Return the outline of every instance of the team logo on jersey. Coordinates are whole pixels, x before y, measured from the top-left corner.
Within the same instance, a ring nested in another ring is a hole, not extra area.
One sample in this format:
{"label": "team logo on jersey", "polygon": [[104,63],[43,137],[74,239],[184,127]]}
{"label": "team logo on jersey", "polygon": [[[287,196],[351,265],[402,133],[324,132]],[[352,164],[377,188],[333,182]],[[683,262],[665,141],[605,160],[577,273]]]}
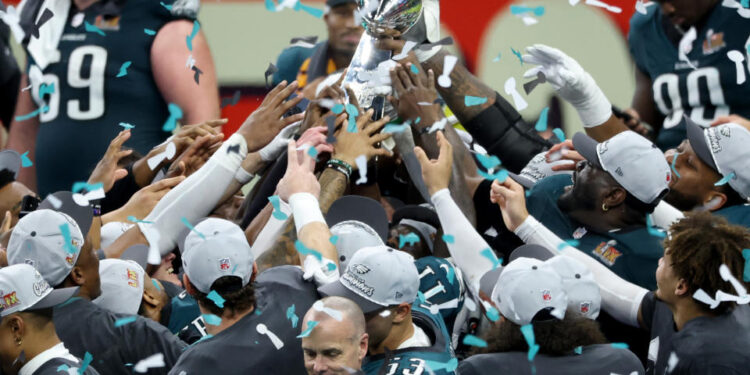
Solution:
{"label": "team logo on jersey", "polygon": [[138,286],[137,274],[134,270],[126,269],[127,273],[127,281],[129,286],[137,288]]}
{"label": "team logo on jersey", "polygon": [[587,232],[586,228],[582,227],[580,227],[576,229],[572,235],[573,238],[577,240],[582,238]]}
{"label": "team logo on jersey", "polygon": [[230,258],[223,258],[219,259],[219,267],[221,271],[226,271],[230,269],[231,263]]}
{"label": "team logo on jersey", "polygon": [[703,43],[703,54],[706,55],[712,54],[720,50],[726,46],[723,32],[714,33],[713,29],[709,29],[706,34],[706,38]]}
{"label": "team logo on jersey", "polygon": [[614,247],[617,243],[614,239],[609,241],[600,243],[592,252],[596,257],[609,266],[613,266],[618,258],[623,254]]}
{"label": "team logo on jersey", "polygon": [[[20,301],[17,297],[16,291],[14,291],[8,294],[4,294],[0,302],[1,304],[2,302],[2,309],[8,309],[18,305]],[[1,296],[4,292],[0,291]]]}
{"label": "team logo on jersey", "polygon": [[552,298],[550,290],[545,289],[541,291],[541,294],[543,301],[548,302],[550,302]]}
{"label": "team logo on jersey", "polygon": [[587,314],[590,310],[591,302],[589,301],[585,301],[580,303],[580,312],[583,314]]}
{"label": "team logo on jersey", "polygon": [[110,17],[105,18],[103,15],[98,15],[95,20],[95,25],[99,28],[103,30],[118,31],[120,28],[119,22],[120,20],[120,16]]}

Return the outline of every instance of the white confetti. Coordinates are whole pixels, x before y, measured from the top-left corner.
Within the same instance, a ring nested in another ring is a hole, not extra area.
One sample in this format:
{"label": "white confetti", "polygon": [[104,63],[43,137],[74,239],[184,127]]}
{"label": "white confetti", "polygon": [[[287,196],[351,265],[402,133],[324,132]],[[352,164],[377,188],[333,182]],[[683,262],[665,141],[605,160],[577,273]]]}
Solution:
{"label": "white confetti", "polygon": [[359,155],[355,160],[355,162],[358,168],[360,176],[358,180],[357,179],[356,184],[363,184],[367,182],[367,159],[365,155]]}
{"label": "white confetti", "polygon": [[646,6],[643,2],[643,0],[638,0],[635,5],[635,8],[637,12],[645,15],[647,14],[647,10]]}
{"label": "white confetti", "polygon": [[196,62],[191,53],[191,55],[189,55],[185,65],[187,69],[192,69]]}
{"label": "white confetti", "polygon": [[340,311],[326,307],[322,301],[317,301],[313,304],[313,308],[317,311],[323,312],[327,314],[333,318],[334,319],[340,322],[343,320],[343,315]]}
{"label": "white confetti", "polygon": [[679,362],[679,358],[677,356],[674,352],[671,352],[668,361],[668,367],[667,372],[670,373],[672,372],[675,367],[678,363]]}
{"label": "white confetti", "polygon": [[736,83],[739,85],[743,84],[746,80],[745,68],[743,63],[745,60],[744,54],[739,51],[735,50],[727,51],[727,56],[731,61],[735,63],[736,71]]}
{"label": "white confetti", "polygon": [[284,345],[283,341],[276,335],[273,332],[269,331],[266,325],[262,323],[261,323],[256,326],[256,331],[261,334],[266,335],[271,341],[276,348],[277,350],[281,349]]}
{"label": "white confetti", "polygon": [[443,72],[438,78],[438,83],[441,87],[448,88],[452,85],[450,74],[454,68],[458,60],[457,56],[447,55],[444,58]]}
{"label": "white confetti", "polygon": [[615,13],[621,13],[622,9],[618,7],[610,5],[601,1],[597,0],[586,0],[586,4],[606,9],[608,11]]}
{"label": "white confetti", "polygon": [[528,107],[528,104],[516,89],[516,81],[514,77],[509,77],[506,81],[504,87],[505,93],[511,96],[514,102],[514,105],[517,111],[521,111]]}
{"label": "white confetti", "polygon": [[389,310],[386,310],[382,311],[379,315],[384,318],[385,318],[391,315],[391,311]]}
{"label": "white confetti", "polygon": [[165,367],[164,357],[163,353],[157,353],[142,360],[135,364],[134,371],[139,373],[143,373],[147,372],[151,368],[160,368]]}
{"label": "white confetti", "polygon": [[51,194],[46,198],[55,209],[59,209],[62,205],[62,201],[61,201],[57,198]]}
{"label": "white confetti", "polygon": [[170,160],[175,156],[176,152],[176,147],[174,142],[169,142],[166,147],[166,150],[148,159],[147,163],[150,169],[153,170],[160,164],[165,160]]}
{"label": "white confetti", "polygon": [[408,53],[416,46],[416,42],[410,41],[406,41],[404,47],[402,48],[402,52],[392,57],[393,60],[401,60],[407,57]]}
{"label": "white confetti", "polygon": [[437,304],[429,306],[429,311],[430,309],[431,314],[436,315],[438,314],[440,310],[445,309],[456,308],[458,305],[458,299],[452,299],[452,300],[439,304]]}
{"label": "white confetti", "polygon": [[693,44],[697,37],[697,32],[695,27],[691,27],[683,36],[679,43],[678,52],[678,58],[683,61],[687,63],[692,69],[697,69],[692,63],[687,56],[693,49]]}
{"label": "white confetti", "polygon": [[526,15],[524,16],[522,16],[522,20],[526,26],[528,26],[533,25],[538,23],[538,21],[536,18]]}

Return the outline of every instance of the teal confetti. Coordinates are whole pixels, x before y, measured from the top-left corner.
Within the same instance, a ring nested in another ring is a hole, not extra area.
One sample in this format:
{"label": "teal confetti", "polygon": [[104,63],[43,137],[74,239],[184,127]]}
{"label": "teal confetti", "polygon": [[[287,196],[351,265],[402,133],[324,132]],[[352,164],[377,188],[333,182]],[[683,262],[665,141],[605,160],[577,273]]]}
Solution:
{"label": "teal confetti", "polygon": [[405,123],[405,124],[398,125],[394,124],[387,124],[384,128],[382,132],[385,133],[400,133],[405,131],[409,129],[409,125]]}
{"label": "teal confetti", "polygon": [[134,216],[131,215],[127,217],[127,220],[134,223],[138,223],[153,224],[153,222],[151,221],[147,221],[138,219]]}
{"label": "teal confetti", "polygon": [[455,272],[454,267],[449,265],[446,269],[446,275],[448,282],[452,285],[453,285],[455,277]]}
{"label": "teal confetti", "polygon": [[488,99],[485,97],[478,97],[467,95],[465,97],[465,105],[466,107],[478,105],[481,105],[487,102]]}
{"label": "teal confetti", "polygon": [[311,147],[308,148],[307,154],[313,159],[317,159],[318,152],[316,148],[311,146]]}
{"label": "teal confetti", "polygon": [[[742,7],[746,8],[750,8],[750,0],[741,0],[741,3]],[[750,51],[750,44],[748,47],[748,51]]]}
{"label": "teal confetti", "polygon": [[190,222],[184,217],[182,217],[181,220],[182,223],[191,231],[195,233],[204,240],[207,238],[203,235],[203,234],[196,230]]}
{"label": "teal confetti", "polygon": [[577,248],[580,243],[579,241],[574,239],[569,239],[571,240],[566,240],[558,245],[558,250],[561,251],[565,248],[568,247],[572,247]]}
{"label": "teal confetti", "polygon": [[272,196],[268,197],[269,202],[271,203],[274,208],[273,212],[272,213],[273,217],[277,219],[278,220],[283,221],[287,220],[288,217],[289,216],[282,211],[281,210],[280,202],[280,198],[277,194]]}
{"label": "teal confetti", "polygon": [[293,303],[286,311],[286,315],[287,319],[291,321],[293,329],[294,328],[296,328],[298,323],[299,318],[295,313],[295,306]]}
{"label": "teal confetti", "polygon": [[27,151],[22,154],[21,155],[22,167],[29,167],[33,166],[33,162],[28,158],[29,151]]}
{"label": "teal confetti", "polygon": [[545,107],[541,112],[535,126],[535,130],[538,132],[543,132],[547,130],[548,124],[548,117],[549,107]]}
{"label": "teal confetti", "polygon": [[627,349],[629,348],[628,344],[624,343],[613,343],[610,345],[614,348],[621,349]]}
{"label": "teal confetti", "polygon": [[66,364],[63,364],[59,366],[58,365],[57,372],[69,372],[67,371],[71,368]]}
{"label": "teal confetti", "polygon": [[480,163],[484,168],[488,170],[492,169],[501,164],[501,162],[498,157],[497,157],[493,155],[485,155],[477,152],[476,157]]}
{"label": "teal confetti", "polygon": [[235,274],[236,271],[238,267],[238,263],[237,265],[236,263],[231,272],[233,274]]}
{"label": "teal confetti", "polygon": [[255,315],[260,316],[262,313],[262,311],[256,308],[256,309],[254,313]]}
{"label": "teal confetti", "polygon": [[421,117],[417,117],[415,121],[415,124],[419,124],[420,120],[421,122]]}
{"label": "teal confetti", "polygon": [[519,59],[521,65],[523,65],[523,63],[522,54],[518,51],[517,51],[511,47],[511,50],[514,55]]}
{"label": "teal confetti", "polygon": [[78,374],[81,375],[83,374],[93,360],[93,356],[88,352],[86,351],[83,359],[81,363],[81,367],[78,370]]}
{"label": "teal confetti", "polygon": [[186,37],[186,43],[189,51],[192,51],[193,49],[192,41],[197,34],[200,28],[200,24],[198,20],[194,20],[193,28],[191,34],[187,36]]}
{"label": "teal confetti", "polygon": [[64,248],[68,254],[74,254],[78,251],[72,243],[72,238],[69,227],[68,223],[65,223],[61,225],[60,224],[59,228],[63,237],[64,243]]}
{"label": "teal confetti", "polygon": [[132,63],[131,61],[125,61],[121,66],[119,70],[119,73],[115,76],[118,78],[122,77],[127,75],[127,72],[128,66],[129,68]]}
{"label": "teal confetti", "polygon": [[265,0],[265,6],[268,11],[272,12],[276,12],[276,4],[272,1],[274,0]]}
{"label": "teal confetti", "polygon": [[648,233],[652,236],[658,237],[661,238],[665,238],[667,234],[663,231],[659,229],[654,226],[652,220],[651,215],[647,215],[646,218],[646,224]]}
{"label": "teal confetti", "polygon": [[482,250],[480,254],[491,261],[493,265],[493,269],[495,269],[502,265],[502,260],[497,258],[496,254],[489,248],[485,248],[487,249]]}
{"label": "teal confetti", "polygon": [[216,315],[212,314],[203,314],[202,316],[203,318],[206,323],[211,325],[218,326],[222,323],[222,319]]}
{"label": "teal confetti", "polygon": [[487,317],[490,321],[495,322],[499,320],[500,319],[500,315],[498,310],[494,307],[490,307],[486,312]]}
{"label": "teal confetti", "polygon": [[399,236],[399,249],[403,248],[405,244],[410,244],[408,245],[413,246],[415,243],[420,242],[419,236],[412,232],[409,233],[405,235],[401,234]]}
{"label": "teal confetti", "polygon": [[579,355],[582,354],[583,348],[582,346],[577,346],[579,347],[574,348],[574,352]]}
{"label": "teal confetti", "polygon": [[562,129],[558,128],[554,128],[552,131],[553,133],[560,141],[561,142],[565,141],[565,134]]}
{"label": "teal confetti", "polygon": [[337,244],[339,238],[338,235],[334,235],[332,236],[331,236],[329,240],[332,244],[336,245],[336,242]]}
{"label": "teal confetti", "polygon": [[510,7],[511,12],[513,15],[517,15],[525,13],[532,13],[536,16],[540,16],[544,15],[545,11],[545,9],[543,6],[531,7],[512,5]]}
{"label": "teal confetti", "polygon": [[330,262],[329,264],[328,262],[326,266],[328,271],[332,271],[336,269],[337,267],[335,263]]}
{"label": "teal confetti", "polygon": [[735,172],[731,172],[730,174],[725,176],[714,184],[714,186],[721,186],[726,184],[731,180],[735,178],[736,176]]}
{"label": "teal confetti", "polygon": [[745,264],[743,274],[743,281],[748,282],[750,282],[750,249],[743,249],[742,254],[742,255],[745,260]]}
{"label": "teal confetti", "polygon": [[425,303],[426,299],[425,295],[420,291],[417,291],[417,298],[420,304],[424,304]]}
{"label": "teal confetti", "polygon": [[486,172],[481,169],[478,169],[477,171],[479,175],[483,177],[485,179],[492,181],[496,180],[500,182],[504,182],[508,177],[508,171],[504,169],[499,170],[499,171],[491,174]]}
{"label": "teal confetti", "polygon": [[89,183],[83,182],[75,182],[71,190],[73,193],[77,193],[85,189],[85,190],[89,192],[103,188],[103,183],[87,184]]}
{"label": "teal confetti", "polygon": [[308,337],[314,328],[318,323],[317,321],[308,321],[307,324],[307,329],[297,336],[297,338],[301,338]]}
{"label": "teal confetti", "polygon": [[466,345],[478,347],[483,347],[481,348],[487,347],[487,342],[476,336],[469,334],[468,334],[464,337],[463,342],[463,344]]}
{"label": "teal confetti", "polygon": [[81,297],[73,297],[55,307],[60,308],[61,308],[70,304],[77,300],[81,299]]}
{"label": "teal confetti", "polygon": [[322,257],[321,253],[313,249],[308,248],[299,240],[298,239],[295,243],[295,247],[298,252],[304,256],[311,255],[318,259],[318,261],[322,261]]}
{"label": "teal confetti", "polygon": [[339,114],[341,114],[344,110],[345,108],[343,104],[335,104],[331,109],[332,112],[338,115]]}
{"label": "teal confetti", "polygon": [[156,280],[152,278],[152,280],[151,278],[152,283],[157,290],[160,291],[161,291],[161,288]]}
{"label": "teal confetti", "polygon": [[346,104],[346,111],[348,115],[348,124],[347,131],[351,133],[357,132],[356,117],[359,116],[359,115],[357,107],[351,104]]}
{"label": "teal confetti", "polygon": [[532,324],[528,324],[521,326],[521,331],[529,347],[528,355],[528,360],[531,362],[540,349],[539,345],[535,344],[535,338]]}
{"label": "teal confetti", "polygon": [[443,241],[451,244],[455,242],[454,236],[449,234],[444,234],[442,237]]}
{"label": "teal confetti", "polygon": [[441,362],[428,360],[424,360],[425,366],[432,372],[443,370],[448,373],[454,373],[458,366],[458,358],[452,358],[446,362]]}
{"label": "teal confetti", "polygon": [[46,94],[52,95],[55,91],[55,85],[54,83],[50,84],[43,83],[40,85],[39,94],[39,98],[43,98]]}
{"label": "teal confetti", "polygon": [[144,33],[151,36],[156,35],[156,31],[152,30],[153,29],[144,28]]}
{"label": "teal confetti", "polygon": [[135,126],[129,123],[121,122],[118,125],[122,127],[127,130],[133,129]]}
{"label": "teal confetti", "polygon": [[322,9],[320,9],[301,4],[302,3],[298,1],[296,7],[295,5],[295,10],[301,10],[317,18],[321,19],[324,13]]}
{"label": "teal confetti", "polygon": [[24,121],[37,116],[41,113],[45,113],[49,111],[49,108],[46,104],[43,108],[39,108],[25,115],[16,116],[15,119],[18,122]]}
{"label": "teal confetti", "polygon": [[224,308],[225,300],[221,295],[214,290],[211,290],[207,297],[210,300],[218,307],[220,308]]}
{"label": "teal confetti", "polygon": [[675,167],[676,162],[680,154],[679,152],[675,152],[673,156],[673,158],[672,162],[670,166],[673,173],[677,178],[681,178],[680,174],[678,172]]}
{"label": "teal confetti", "polygon": [[410,67],[411,72],[415,74],[419,74],[419,69],[413,64],[411,64]]}
{"label": "teal confetti", "polygon": [[499,62],[501,58],[501,53],[497,53],[499,54],[491,61],[495,62]]}
{"label": "teal confetti", "polygon": [[114,327],[120,327],[134,322],[137,320],[137,316],[129,316],[131,317],[126,317],[115,320]]}
{"label": "teal confetti", "polygon": [[102,36],[106,36],[106,34],[100,29],[96,26],[91,24],[87,21],[84,22],[85,27],[85,31],[88,32],[96,33]]}
{"label": "teal confetti", "polygon": [[162,130],[166,132],[170,132],[175,129],[178,120],[179,120],[183,117],[183,113],[180,107],[173,103],[169,103],[168,108],[170,114],[168,118],[165,122],[163,126]]}
{"label": "teal confetti", "polygon": [[164,2],[160,2],[160,5],[167,9],[167,10],[171,11],[172,9],[172,5],[165,4]]}

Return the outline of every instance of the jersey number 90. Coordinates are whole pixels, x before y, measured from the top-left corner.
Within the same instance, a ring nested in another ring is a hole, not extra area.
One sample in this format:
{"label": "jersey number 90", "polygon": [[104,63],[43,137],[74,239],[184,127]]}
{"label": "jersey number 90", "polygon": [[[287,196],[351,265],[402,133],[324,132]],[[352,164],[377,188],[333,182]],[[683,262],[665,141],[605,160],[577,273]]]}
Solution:
{"label": "jersey number 90", "polygon": [[[104,75],[107,58],[107,50],[99,46],[90,45],[78,47],[71,52],[68,62],[67,82],[71,88],[88,89],[88,105],[86,109],[81,100],[77,99],[71,99],[64,103],[69,118],[75,120],[91,120],[101,117],[104,113]],[[42,81],[48,85],[54,85],[55,89],[47,102],[49,109],[40,114],[40,121],[45,122],[51,121],[58,117],[60,106],[60,86],[58,76],[53,74],[45,74]],[[87,75],[84,71],[83,63],[88,56],[90,60],[90,68]]]}
{"label": "jersey number 90", "polygon": [[[700,125],[707,126],[717,117],[729,115],[729,108],[726,104],[721,84],[719,71],[713,66],[694,70],[687,74],[686,80],[687,96],[680,93],[679,76],[673,73],[663,74],[656,78],[653,83],[654,100],[661,112],[666,115],[663,125],[663,129],[669,129],[679,124],[686,110],[690,111],[689,118]],[[702,98],[700,88],[703,83],[708,90],[708,103]],[[706,105],[714,106],[715,110],[712,115],[706,116]],[[667,105],[664,95],[665,88],[671,106]],[[687,97],[687,103],[682,102]]]}

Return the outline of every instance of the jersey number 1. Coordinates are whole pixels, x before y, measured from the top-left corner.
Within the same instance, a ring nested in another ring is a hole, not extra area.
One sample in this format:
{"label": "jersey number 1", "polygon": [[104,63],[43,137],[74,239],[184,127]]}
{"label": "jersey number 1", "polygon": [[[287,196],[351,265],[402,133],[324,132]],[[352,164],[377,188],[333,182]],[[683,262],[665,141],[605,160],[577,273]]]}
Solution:
{"label": "jersey number 1", "polygon": [[[80,99],[69,99],[66,104],[68,118],[75,120],[91,120],[101,117],[104,113],[104,75],[107,58],[107,50],[99,46],[90,45],[78,47],[71,52],[68,62],[68,85],[73,88],[88,88],[88,107],[85,111]],[[43,82],[54,85],[57,89],[52,93],[47,103],[49,110],[40,115],[40,121],[45,122],[54,120],[59,115],[60,99],[60,89],[59,78],[53,74],[44,74]],[[84,60],[90,55],[90,67],[87,76],[83,71]]]}

